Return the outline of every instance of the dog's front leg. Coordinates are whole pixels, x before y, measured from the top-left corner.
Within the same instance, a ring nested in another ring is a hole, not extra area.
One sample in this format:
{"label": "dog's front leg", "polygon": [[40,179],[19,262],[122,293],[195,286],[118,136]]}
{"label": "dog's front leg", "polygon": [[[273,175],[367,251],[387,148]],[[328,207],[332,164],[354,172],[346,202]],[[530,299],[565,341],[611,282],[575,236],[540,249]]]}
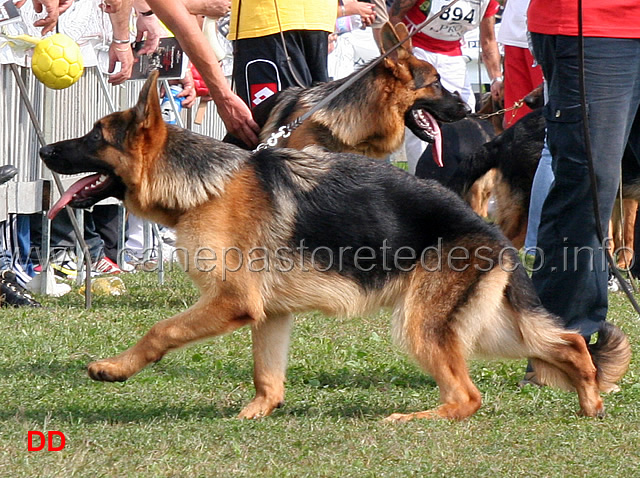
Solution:
{"label": "dog's front leg", "polygon": [[117,356],[97,361],[88,365],[88,372],[91,378],[102,381],[124,381],[149,364],[158,361],[169,351],[183,346],[192,342],[227,333],[247,324],[255,319],[242,304],[232,300],[209,300],[202,298],[195,305],[181,313],[157,323],[134,346]]}
{"label": "dog's front leg", "polygon": [[252,325],[252,332],[254,367],[254,383],[256,390],[256,397],[239,413],[239,418],[255,419],[269,415],[276,408],[282,405],[284,400],[284,386],[289,342],[293,318],[291,314],[277,316],[268,316],[266,320]]}

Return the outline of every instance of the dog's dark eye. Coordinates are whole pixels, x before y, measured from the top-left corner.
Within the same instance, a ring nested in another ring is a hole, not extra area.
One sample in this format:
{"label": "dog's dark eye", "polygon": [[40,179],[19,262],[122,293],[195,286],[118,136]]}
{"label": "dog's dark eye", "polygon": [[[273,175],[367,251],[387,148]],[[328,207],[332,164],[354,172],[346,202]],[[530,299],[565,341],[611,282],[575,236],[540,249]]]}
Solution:
{"label": "dog's dark eye", "polygon": [[102,140],[102,133],[100,129],[96,128],[94,128],[89,137],[91,141],[96,142]]}

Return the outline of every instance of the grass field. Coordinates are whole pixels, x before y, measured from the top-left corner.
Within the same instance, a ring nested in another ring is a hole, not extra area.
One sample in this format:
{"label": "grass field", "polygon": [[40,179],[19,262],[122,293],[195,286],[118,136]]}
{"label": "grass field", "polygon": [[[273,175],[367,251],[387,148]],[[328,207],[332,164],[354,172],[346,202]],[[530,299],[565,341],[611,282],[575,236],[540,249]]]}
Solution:
{"label": "grass field", "polygon": [[[477,414],[465,422],[423,421],[393,425],[381,420],[392,412],[424,410],[438,404],[438,391],[433,380],[421,373],[391,342],[387,314],[349,320],[328,318],[312,313],[298,317],[291,346],[286,405],[266,419],[242,422],[234,418],[253,393],[250,336],[247,329],[176,352],[122,384],[91,382],[84,369],[89,361],[115,354],[134,343],[153,323],[194,303],[196,291],[180,271],[169,273],[166,284],[160,287],[153,273],[123,275],[128,291],[121,297],[95,297],[92,311],[83,310],[83,297],[75,291],[60,299],[42,298],[45,309],[2,309],[0,328],[0,477],[44,476],[255,477],[389,477],[420,476],[475,477],[591,477],[640,476],[640,366],[635,358],[619,393],[605,397],[608,415],[604,420],[577,417],[577,396],[546,388],[516,387],[524,372],[524,362],[473,362],[471,374],[484,396],[484,405]],[[610,319],[625,330],[634,346],[640,338],[640,323],[622,294],[613,294]],[[27,451],[27,431],[59,430],[67,436],[63,451]]]}

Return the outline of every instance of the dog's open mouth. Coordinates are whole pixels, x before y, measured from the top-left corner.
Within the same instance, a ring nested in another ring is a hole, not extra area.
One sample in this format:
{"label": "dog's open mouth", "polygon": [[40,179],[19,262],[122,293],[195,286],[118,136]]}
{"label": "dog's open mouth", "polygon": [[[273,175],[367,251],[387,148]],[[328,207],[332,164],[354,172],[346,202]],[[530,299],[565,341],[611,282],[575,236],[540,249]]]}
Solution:
{"label": "dog's open mouth", "polygon": [[114,176],[102,173],[98,173],[84,177],[77,181],[65,191],[59,199],[48,212],[49,219],[53,219],[66,205],[76,208],[87,208],[108,197],[121,197],[117,192],[121,183]]}
{"label": "dog's open mouth", "polygon": [[440,127],[436,119],[429,112],[422,108],[414,108],[408,112],[407,125],[416,136],[422,140],[432,144],[432,148],[434,160],[439,167],[443,167],[442,154],[442,139]]}

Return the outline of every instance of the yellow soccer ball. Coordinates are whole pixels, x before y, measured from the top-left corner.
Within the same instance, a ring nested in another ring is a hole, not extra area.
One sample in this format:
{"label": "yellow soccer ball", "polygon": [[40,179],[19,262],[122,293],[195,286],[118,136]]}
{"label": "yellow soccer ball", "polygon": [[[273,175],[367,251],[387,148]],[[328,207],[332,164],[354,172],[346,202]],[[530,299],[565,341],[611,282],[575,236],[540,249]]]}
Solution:
{"label": "yellow soccer ball", "polygon": [[83,59],[79,47],[76,42],[66,35],[58,33],[45,38],[38,42],[34,50],[32,58],[32,70],[36,77],[46,86],[53,89],[61,89],[69,87],[77,81],[82,75],[84,70]]}

